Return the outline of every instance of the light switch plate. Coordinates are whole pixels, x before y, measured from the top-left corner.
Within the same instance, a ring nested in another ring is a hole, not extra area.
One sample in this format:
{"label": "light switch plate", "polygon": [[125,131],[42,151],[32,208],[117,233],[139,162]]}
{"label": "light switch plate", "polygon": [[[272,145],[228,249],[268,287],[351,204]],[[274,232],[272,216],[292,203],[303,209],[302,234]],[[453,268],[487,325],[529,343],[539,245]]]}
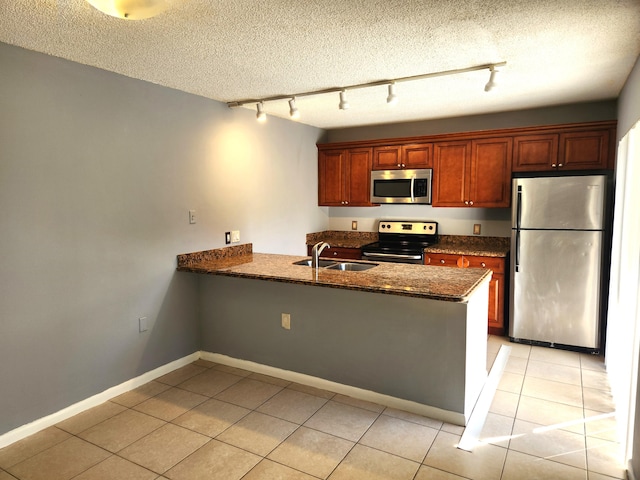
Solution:
{"label": "light switch plate", "polygon": [[231,243],[231,232],[225,232],[225,244],[227,244],[227,245]]}
{"label": "light switch plate", "polygon": [[196,210],[189,210],[189,223],[192,224],[196,224]]}

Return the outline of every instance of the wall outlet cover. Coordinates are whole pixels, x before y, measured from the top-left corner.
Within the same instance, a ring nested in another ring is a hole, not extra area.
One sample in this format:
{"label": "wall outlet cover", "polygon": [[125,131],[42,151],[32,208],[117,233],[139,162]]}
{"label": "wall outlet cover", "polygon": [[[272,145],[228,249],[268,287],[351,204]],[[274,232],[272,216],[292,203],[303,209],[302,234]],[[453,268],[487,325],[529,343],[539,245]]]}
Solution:
{"label": "wall outlet cover", "polygon": [[353,222],[352,220],[352,224],[351,226],[352,230],[357,230],[358,226],[358,222],[354,220]]}
{"label": "wall outlet cover", "polygon": [[290,330],[291,327],[290,322],[290,314],[286,313],[282,313],[282,317],[281,322],[282,328],[289,330]]}
{"label": "wall outlet cover", "polygon": [[239,242],[240,240],[240,232],[236,230],[231,232],[231,242]]}
{"label": "wall outlet cover", "polygon": [[481,233],[481,224],[474,224],[473,227],[473,234],[476,235],[480,235]]}
{"label": "wall outlet cover", "polygon": [[196,210],[189,210],[189,223],[192,224],[196,224]]}

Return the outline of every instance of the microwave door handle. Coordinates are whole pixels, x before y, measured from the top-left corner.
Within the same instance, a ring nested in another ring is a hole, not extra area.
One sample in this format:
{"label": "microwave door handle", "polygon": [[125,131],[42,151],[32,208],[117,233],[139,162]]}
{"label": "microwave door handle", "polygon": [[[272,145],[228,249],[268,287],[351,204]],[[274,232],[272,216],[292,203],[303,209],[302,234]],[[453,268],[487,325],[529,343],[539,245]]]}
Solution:
{"label": "microwave door handle", "polygon": [[411,188],[410,186],[411,192],[411,203],[413,203],[415,202],[414,191],[415,179],[415,175],[411,177]]}

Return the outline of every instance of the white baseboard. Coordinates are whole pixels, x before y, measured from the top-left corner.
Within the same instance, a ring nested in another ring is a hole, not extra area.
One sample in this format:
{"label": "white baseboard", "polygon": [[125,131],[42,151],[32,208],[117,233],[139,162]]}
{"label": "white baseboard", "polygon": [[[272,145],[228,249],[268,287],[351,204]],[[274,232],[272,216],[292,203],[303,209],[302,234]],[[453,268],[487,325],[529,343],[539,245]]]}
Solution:
{"label": "white baseboard", "polygon": [[231,357],[225,355],[208,352],[201,352],[201,359],[254,372],[313,387],[341,394],[393,408],[424,416],[456,425],[465,426],[464,414],[446,410],[395,397],[343,384],[304,374]]}
{"label": "white baseboard", "polygon": [[124,382],[86,399],[71,405],[50,415],[41,418],[10,431],[0,436],[0,449],[26,437],[58,423],[77,414],[101,404],[113,398],[136,388],[174,370],[190,363],[200,358],[200,352],[194,352],[194,353],[171,362],[139,376]]}

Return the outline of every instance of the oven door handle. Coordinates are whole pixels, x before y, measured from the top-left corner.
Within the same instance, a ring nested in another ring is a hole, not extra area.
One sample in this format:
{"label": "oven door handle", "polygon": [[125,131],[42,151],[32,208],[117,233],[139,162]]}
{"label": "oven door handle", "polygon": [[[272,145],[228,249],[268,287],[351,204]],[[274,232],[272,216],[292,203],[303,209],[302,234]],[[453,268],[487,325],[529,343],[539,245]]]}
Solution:
{"label": "oven door handle", "polygon": [[403,255],[397,254],[375,253],[363,252],[363,256],[374,258],[386,258],[404,260],[420,260],[423,258],[422,255]]}

